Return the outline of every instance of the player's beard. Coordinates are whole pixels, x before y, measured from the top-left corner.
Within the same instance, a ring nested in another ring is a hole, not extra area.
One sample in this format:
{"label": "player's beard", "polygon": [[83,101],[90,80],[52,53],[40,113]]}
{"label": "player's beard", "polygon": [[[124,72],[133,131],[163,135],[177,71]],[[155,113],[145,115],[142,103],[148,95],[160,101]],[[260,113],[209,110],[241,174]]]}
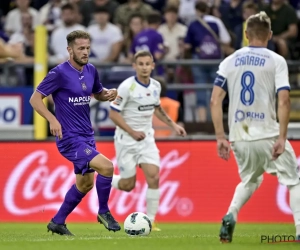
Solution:
{"label": "player's beard", "polygon": [[88,59],[86,62],[84,62],[78,57],[74,54],[73,53],[73,58],[74,62],[76,62],[79,66],[83,66],[87,64],[88,63]]}

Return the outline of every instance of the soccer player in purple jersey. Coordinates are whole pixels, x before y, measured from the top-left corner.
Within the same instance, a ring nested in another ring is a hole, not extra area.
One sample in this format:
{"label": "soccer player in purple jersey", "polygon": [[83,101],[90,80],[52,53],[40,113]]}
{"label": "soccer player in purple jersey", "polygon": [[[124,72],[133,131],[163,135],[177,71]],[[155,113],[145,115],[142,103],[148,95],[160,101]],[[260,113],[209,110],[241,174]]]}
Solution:
{"label": "soccer player in purple jersey", "polygon": [[[161,23],[161,14],[157,12],[154,11],[154,12],[148,15],[147,18],[147,28],[142,31],[135,36],[131,46],[131,49],[129,57],[133,59],[134,55],[139,51],[148,51],[153,55],[155,63],[156,61],[162,60],[166,52],[166,47],[165,49],[163,38],[162,36],[157,30]],[[163,75],[164,73],[163,66],[159,65],[158,65],[156,69],[156,74],[159,75]]]}
{"label": "soccer player in purple jersey", "polygon": [[157,30],[161,23],[161,16],[158,12],[153,12],[147,16],[147,29],[145,29],[136,35],[132,43],[131,48],[131,53],[130,57],[133,58],[135,54],[139,51],[143,50],[148,51],[154,56],[154,61],[161,60],[163,57],[165,52],[164,49],[164,44],[162,35],[157,31]]}
{"label": "soccer player in purple jersey", "polygon": [[[89,103],[90,103],[92,93],[96,99],[100,101],[111,101],[115,100],[117,93],[116,89],[106,90],[100,82],[97,70],[93,65],[88,63],[90,51],[90,36],[87,32],[81,31],[74,31],[67,35],[68,48],[70,59],[52,69],[36,89],[30,100],[32,107],[49,122],[51,132],[56,138],[56,142],[59,152],[66,158],[74,164],[74,171],[76,175],[76,182],[67,193],[63,203],[59,210],[47,226],[48,230],[61,235],[73,235],[67,228],[65,222],[66,218],[76,207],[80,203],[82,199],[94,186],[94,171],[98,173],[96,180],[96,186],[99,203],[99,207],[97,220],[109,230],[118,231],[121,229],[118,223],[111,214],[108,207],[108,201],[110,193],[113,173],[114,168],[112,162],[97,151],[94,138],[94,132],[91,124]],[[55,104],[55,116],[47,109],[42,100],[51,93]]]}

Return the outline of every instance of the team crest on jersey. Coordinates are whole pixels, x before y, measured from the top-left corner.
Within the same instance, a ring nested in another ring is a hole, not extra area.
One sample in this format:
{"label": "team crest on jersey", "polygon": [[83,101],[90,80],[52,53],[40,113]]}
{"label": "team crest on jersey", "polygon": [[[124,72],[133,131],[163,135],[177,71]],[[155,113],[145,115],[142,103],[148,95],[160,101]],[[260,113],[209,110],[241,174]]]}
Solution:
{"label": "team crest on jersey", "polygon": [[155,89],[153,93],[154,97],[157,97],[158,94],[156,90]]}
{"label": "team crest on jersey", "polygon": [[87,90],[87,86],[86,86],[85,82],[83,82],[81,83],[82,87],[82,88],[84,91]]}

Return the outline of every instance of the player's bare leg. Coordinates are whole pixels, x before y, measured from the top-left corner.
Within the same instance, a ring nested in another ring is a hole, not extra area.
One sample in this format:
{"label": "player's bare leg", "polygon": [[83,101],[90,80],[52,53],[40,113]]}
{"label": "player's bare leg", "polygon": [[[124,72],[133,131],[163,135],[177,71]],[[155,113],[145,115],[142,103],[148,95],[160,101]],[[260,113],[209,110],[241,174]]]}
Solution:
{"label": "player's bare leg", "polygon": [[250,182],[246,184],[242,182],[237,185],[235,192],[227,213],[223,218],[222,220],[222,224],[220,232],[220,241],[224,243],[228,243],[232,242],[233,234],[235,226],[237,219],[238,213],[242,207],[250,198],[255,191],[259,187],[262,182],[263,178],[261,175],[257,180],[256,182]]}
{"label": "player's bare leg", "polygon": [[120,190],[128,192],[132,191],[135,187],[136,179],[136,175],[135,175],[131,177],[125,178],[121,178],[121,176],[119,175],[114,175],[113,177],[112,186],[117,189]]}
{"label": "player's bare leg", "polygon": [[120,231],[121,227],[111,214],[108,206],[108,202],[111,189],[111,185],[114,168],[112,162],[107,158],[101,154],[96,155],[90,162],[89,166],[93,169],[98,173],[96,181],[96,187],[99,203],[99,208],[97,218],[98,222],[104,225],[106,229],[114,231]]}
{"label": "player's bare leg", "polygon": [[146,196],[147,210],[147,214],[152,224],[152,231],[162,231],[156,226],[155,222],[155,219],[159,206],[160,193],[159,192],[159,167],[152,164],[141,163],[140,165],[144,173],[148,186]]}
{"label": "player's bare leg", "polygon": [[67,217],[76,207],[81,201],[84,196],[93,188],[94,184],[94,173],[86,173],[85,175],[77,174],[76,177],[76,184],[73,185],[67,193],[63,203],[59,210],[47,226],[48,231],[62,235],[74,236],[73,235],[66,226],[65,221]]}

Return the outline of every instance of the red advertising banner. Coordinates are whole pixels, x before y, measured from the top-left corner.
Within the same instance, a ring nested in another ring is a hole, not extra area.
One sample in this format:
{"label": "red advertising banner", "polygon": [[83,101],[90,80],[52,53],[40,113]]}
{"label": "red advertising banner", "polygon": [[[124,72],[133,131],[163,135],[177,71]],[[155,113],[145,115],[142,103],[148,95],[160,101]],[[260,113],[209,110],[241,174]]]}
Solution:
{"label": "red advertising banner", "polygon": [[[175,142],[157,142],[161,155],[161,173],[160,181],[161,199],[157,221],[162,222],[219,222],[226,212],[236,186],[240,181],[237,171],[237,167],[233,157],[227,162],[218,158],[216,152],[216,142],[196,141],[191,142],[177,141]],[[0,221],[14,222],[48,222],[60,207],[66,193],[75,180],[72,164],[60,155],[54,142],[1,142],[0,147],[1,162],[0,183],[1,200],[0,205]],[[261,186],[242,210],[239,217],[239,222],[293,222],[290,208],[287,188],[278,184],[276,177],[265,175],[264,181]],[[109,205],[113,215],[122,222],[129,213],[136,211],[146,212],[145,196],[147,187],[143,173],[139,170],[135,189],[129,193],[112,189]],[[68,218],[68,222],[95,222],[98,209],[98,201],[95,187]],[[112,142],[99,142],[96,147],[116,164],[114,147]],[[291,141],[298,158],[300,154],[300,141]]]}

